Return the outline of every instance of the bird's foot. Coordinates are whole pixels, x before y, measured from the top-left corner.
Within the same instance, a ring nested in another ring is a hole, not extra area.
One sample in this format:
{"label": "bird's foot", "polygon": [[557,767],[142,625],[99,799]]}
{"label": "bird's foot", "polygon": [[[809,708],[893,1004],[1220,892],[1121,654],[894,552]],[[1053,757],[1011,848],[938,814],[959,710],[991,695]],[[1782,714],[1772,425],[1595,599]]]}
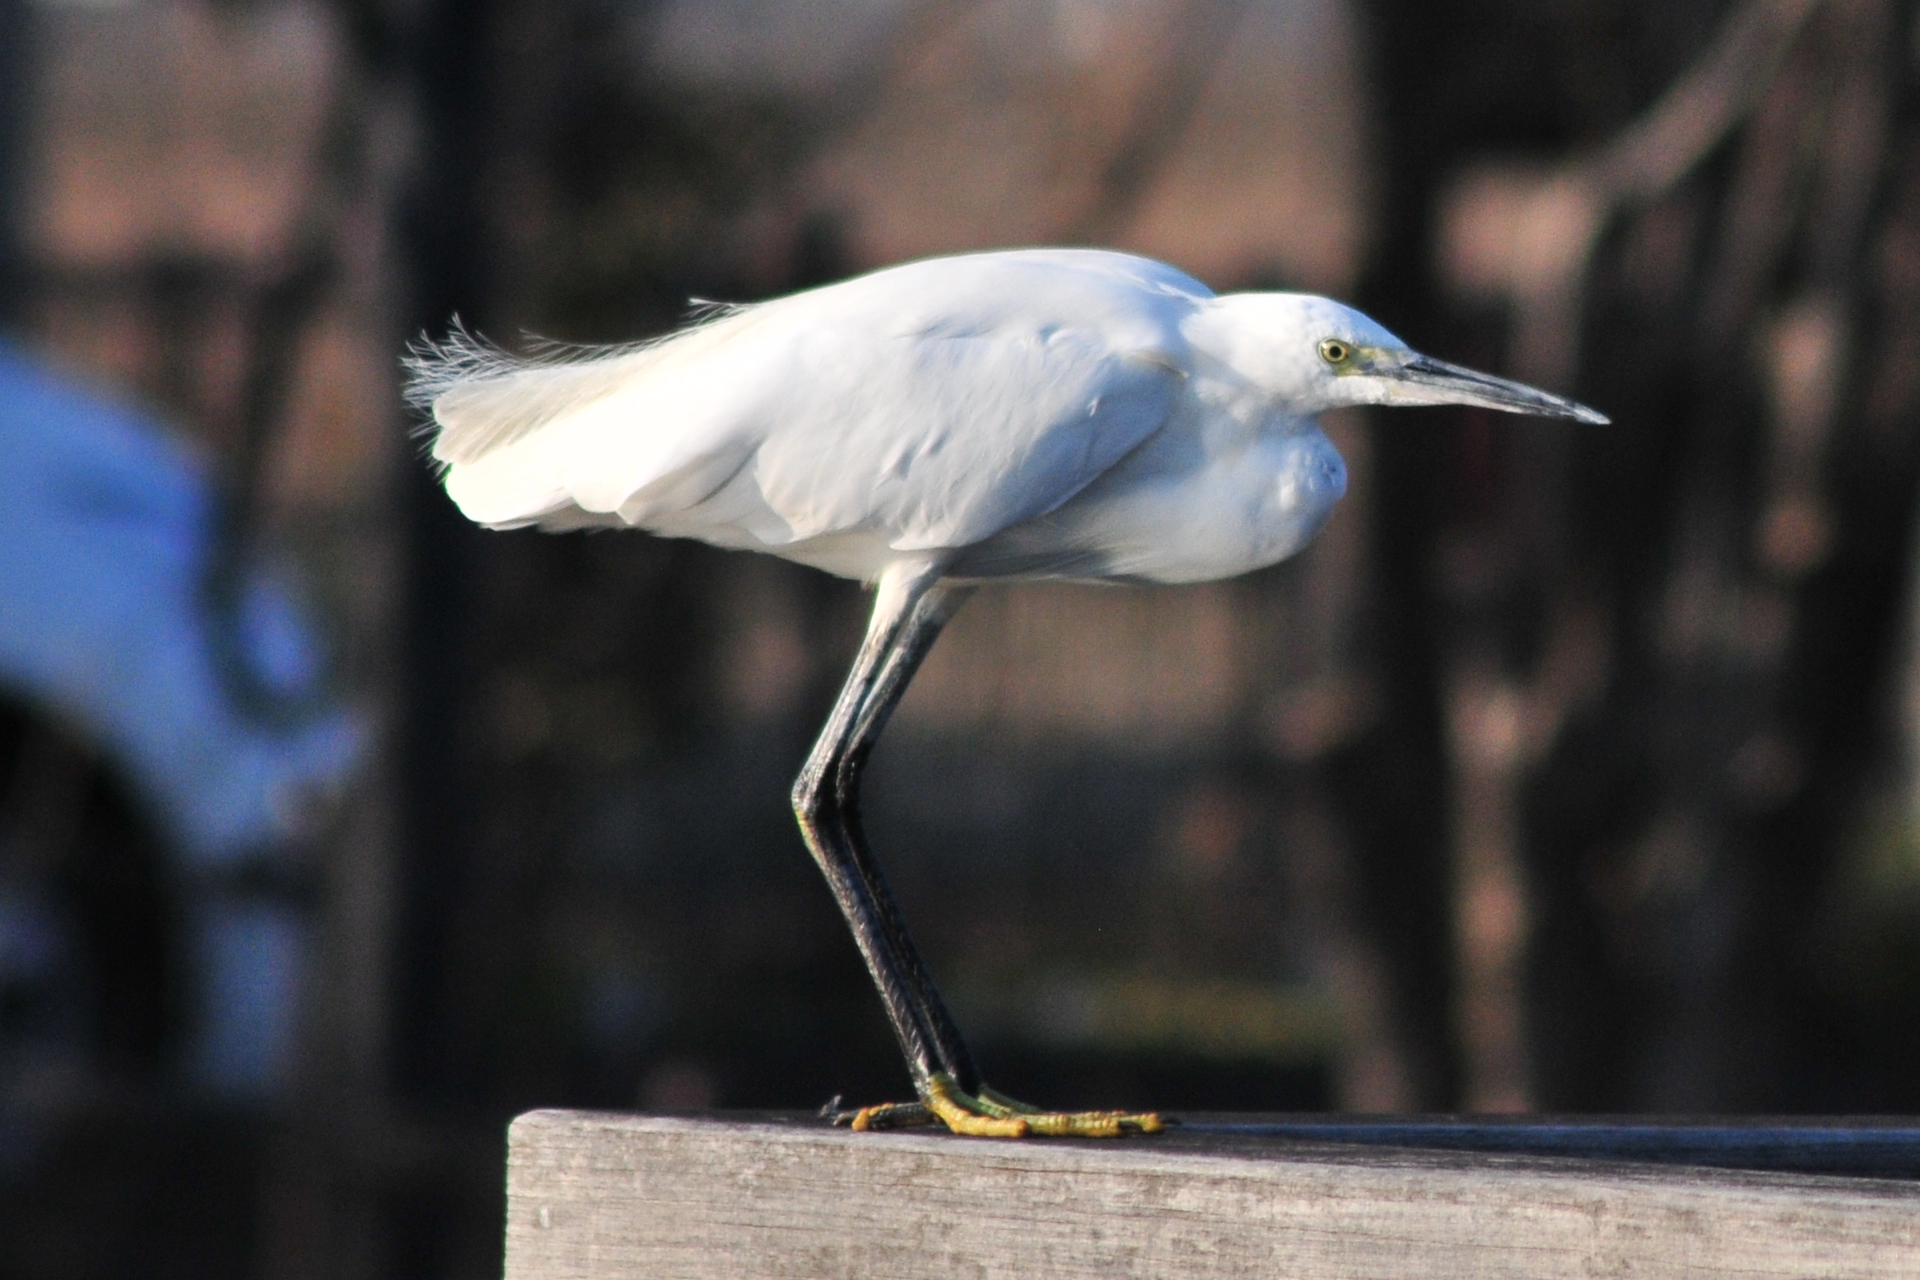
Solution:
{"label": "bird's foot", "polygon": [[1131,1113],[1118,1111],[1048,1112],[1013,1099],[984,1085],[973,1095],[964,1091],[945,1073],[934,1073],[925,1086],[921,1102],[884,1104],[835,1115],[835,1124],[845,1124],[857,1131],[920,1126],[943,1123],[954,1133],[966,1136],[1021,1138],[1031,1136],[1072,1137],[1114,1137],[1161,1132],[1167,1123],[1158,1113]]}

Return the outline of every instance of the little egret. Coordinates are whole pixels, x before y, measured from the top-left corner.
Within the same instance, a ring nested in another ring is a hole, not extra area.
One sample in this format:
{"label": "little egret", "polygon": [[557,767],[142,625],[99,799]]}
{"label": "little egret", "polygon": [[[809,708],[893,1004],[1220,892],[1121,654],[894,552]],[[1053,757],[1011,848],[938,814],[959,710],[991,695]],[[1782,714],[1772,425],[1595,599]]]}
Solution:
{"label": "little egret", "polygon": [[864,838],[857,801],[864,764],[888,717],[944,625],[979,583],[1044,579],[1115,583],[1187,583],[1227,578],[1286,559],[1310,541],[1346,488],[1345,466],[1316,417],[1339,406],[1461,404],[1603,424],[1607,418],[1568,399],[1421,355],[1365,315],[1323,297],[1275,292],[1219,296],[1177,269],[1137,256],[1094,250],[1017,250],[918,261],[765,303],[719,308],[668,338],[624,348],[516,359],[459,333],[410,359],[410,395],[438,424],[431,448],[451,497],[469,518],[492,529],[627,527],[776,555],[876,586],[871,622],[848,679],[791,793],[800,828],[855,935],[906,1057],[920,1101],[863,1108],[840,1117],[860,1129],[938,1120],[962,1134],[1108,1136],[1160,1129],[1156,1114],[1042,1112],[987,1087],[929,976]]}

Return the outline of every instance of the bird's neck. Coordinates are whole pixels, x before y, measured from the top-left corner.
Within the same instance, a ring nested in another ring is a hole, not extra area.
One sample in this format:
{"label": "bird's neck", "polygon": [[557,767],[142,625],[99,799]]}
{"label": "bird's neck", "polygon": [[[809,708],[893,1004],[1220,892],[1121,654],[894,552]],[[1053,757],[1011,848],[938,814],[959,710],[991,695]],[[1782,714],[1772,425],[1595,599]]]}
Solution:
{"label": "bird's neck", "polygon": [[1182,325],[1183,333],[1198,359],[1199,366],[1225,387],[1238,383],[1244,395],[1258,399],[1265,408],[1310,415],[1331,407],[1324,403],[1311,335],[1301,332],[1295,309],[1286,305],[1294,295],[1274,294],[1235,294],[1204,300]]}

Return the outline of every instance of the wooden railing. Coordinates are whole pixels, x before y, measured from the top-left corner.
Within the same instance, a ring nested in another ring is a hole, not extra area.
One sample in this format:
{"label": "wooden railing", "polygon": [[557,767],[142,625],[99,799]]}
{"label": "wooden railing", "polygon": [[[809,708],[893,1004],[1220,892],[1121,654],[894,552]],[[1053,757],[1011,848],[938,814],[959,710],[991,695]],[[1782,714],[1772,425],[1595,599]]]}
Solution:
{"label": "wooden railing", "polygon": [[1913,1122],[1389,1121],[1287,1117],[1195,1117],[1168,1135],[1108,1142],[979,1141],[928,1133],[853,1134],[798,1115],[682,1119],[541,1110],[519,1118],[510,1135],[506,1280],[761,1277],[1271,1277],[1492,1278],[1893,1277],[1920,1278],[1920,1126]]}

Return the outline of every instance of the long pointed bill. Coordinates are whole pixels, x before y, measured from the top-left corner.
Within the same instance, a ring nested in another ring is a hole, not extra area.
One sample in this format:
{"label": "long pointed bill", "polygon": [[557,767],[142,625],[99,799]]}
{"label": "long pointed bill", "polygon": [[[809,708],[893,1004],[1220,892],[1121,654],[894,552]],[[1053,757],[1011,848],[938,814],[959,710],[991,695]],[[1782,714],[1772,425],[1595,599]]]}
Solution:
{"label": "long pointed bill", "polygon": [[1555,394],[1415,353],[1396,365],[1378,366],[1368,371],[1386,383],[1390,403],[1434,405],[1456,404],[1478,406],[1502,411],[1573,420],[1596,425],[1609,423],[1611,419],[1593,409]]}

